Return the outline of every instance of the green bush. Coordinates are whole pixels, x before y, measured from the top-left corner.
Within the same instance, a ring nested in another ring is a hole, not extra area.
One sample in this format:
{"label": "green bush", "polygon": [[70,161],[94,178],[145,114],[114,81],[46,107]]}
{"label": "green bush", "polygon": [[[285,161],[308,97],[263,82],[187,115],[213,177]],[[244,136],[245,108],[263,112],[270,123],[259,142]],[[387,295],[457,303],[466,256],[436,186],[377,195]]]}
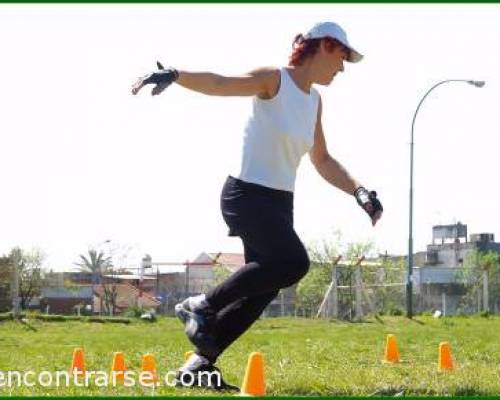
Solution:
{"label": "green bush", "polygon": [[132,321],[128,318],[114,317],[89,317],[84,319],[89,322],[104,323],[121,323],[128,324]]}
{"label": "green bush", "polygon": [[389,310],[388,314],[392,316],[402,316],[404,315],[404,311],[401,308],[397,307],[393,307]]}
{"label": "green bush", "polygon": [[12,313],[8,312],[10,313],[4,313],[0,314],[0,321],[4,321],[13,319],[13,317]]}
{"label": "green bush", "polygon": [[61,315],[45,315],[41,314],[39,315],[35,315],[34,318],[40,320],[47,322],[57,322],[73,320],[80,320],[80,317],[67,316]]}
{"label": "green bush", "polygon": [[125,312],[124,311],[124,316],[130,318],[140,318],[142,314],[146,312],[146,310],[142,307],[137,306],[134,306],[127,308]]}
{"label": "green bush", "polygon": [[[140,319],[144,321],[151,322],[156,322],[157,320],[156,314],[152,311],[144,308],[143,307],[133,306],[134,307],[130,307],[125,311],[124,316],[130,318],[135,318]],[[143,315],[150,315],[150,318],[142,318]]]}
{"label": "green bush", "polygon": [[41,314],[32,316],[35,318],[42,321],[51,322],[56,322],[79,321],[85,322],[106,323],[123,323],[127,324],[131,322],[131,320],[127,318],[111,317],[97,317],[99,316],[93,317],[78,316],[54,315],[46,315]]}
{"label": "green bush", "polygon": [[433,315],[434,314],[430,311],[424,311],[420,313],[420,316],[425,317],[432,317]]}

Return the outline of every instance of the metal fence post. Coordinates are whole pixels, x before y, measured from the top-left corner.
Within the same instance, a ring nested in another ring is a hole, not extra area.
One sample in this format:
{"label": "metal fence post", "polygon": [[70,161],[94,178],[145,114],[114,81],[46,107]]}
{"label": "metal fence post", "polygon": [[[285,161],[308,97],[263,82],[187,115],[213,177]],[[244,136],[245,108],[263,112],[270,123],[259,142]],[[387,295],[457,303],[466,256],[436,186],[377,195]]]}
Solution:
{"label": "metal fence post", "polygon": [[484,269],[483,274],[483,311],[488,312],[489,310],[489,292],[488,288],[489,284],[488,279],[488,271]]}
{"label": "metal fence post", "polygon": [[20,313],[20,309],[19,288],[19,278],[18,261],[17,256],[14,256],[13,259],[12,283],[11,293],[13,312],[14,317],[18,317]]}
{"label": "metal fence post", "polygon": [[333,265],[332,272],[332,287],[330,303],[331,305],[331,314],[334,318],[338,319],[338,294],[337,271],[337,267]]}
{"label": "metal fence post", "polygon": [[446,293],[444,292],[442,292],[442,305],[443,317],[447,316],[446,315]]}
{"label": "metal fence post", "polygon": [[355,308],[356,316],[357,319],[361,319],[363,317],[362,306],[362,301],[361,272],[361,268],[359,264],[355,266],[355,285],[356,283],[355,292],[355,300],[356,304]]}

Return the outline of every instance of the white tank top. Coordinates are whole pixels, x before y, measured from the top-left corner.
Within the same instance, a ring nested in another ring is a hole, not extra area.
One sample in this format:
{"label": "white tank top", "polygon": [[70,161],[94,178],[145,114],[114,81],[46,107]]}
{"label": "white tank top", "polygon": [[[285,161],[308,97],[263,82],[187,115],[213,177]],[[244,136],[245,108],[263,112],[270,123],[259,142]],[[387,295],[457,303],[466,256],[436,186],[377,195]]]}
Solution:
{"label": "white tank top", "polygon": [[295,185],[296,172],[303,155],[310,150],[314,142],[314,133],[316,124],[319,98],[317,90],[311,87],[309,95],[298,88],[285,68],[280,68],[280,86],[277,94],[271,99],[261,99],[256,95],[253,100],[253,108],[245,129],[240,172],[236,176],[244,181],[258,184],[279,190],[294,191]]}

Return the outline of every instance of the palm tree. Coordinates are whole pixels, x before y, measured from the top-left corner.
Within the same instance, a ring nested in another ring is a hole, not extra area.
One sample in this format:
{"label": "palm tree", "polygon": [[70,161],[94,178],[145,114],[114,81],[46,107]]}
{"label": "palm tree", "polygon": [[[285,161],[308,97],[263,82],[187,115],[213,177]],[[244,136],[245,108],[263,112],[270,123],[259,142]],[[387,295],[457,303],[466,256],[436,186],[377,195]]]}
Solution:
{"label": "palm tree", "polygon": [[80,255],[81,262],[74,264],[79,267],[80,271],[85,272],[90,272],[92,275],[92,285],[100,283],[102,276],[112,268],[111,257],[106,257],[102,251],[98,251],[94,249],[88,249],[88,256]]}
{"label": "palm tree", "polygon": [[[80,271],[92,273],[92,292],[95,293],[95,285],[102,283],[102,287],[104,292],[104,300],[106,308],[111,315],[113,315],[117,296],[115,285],[113,284],[110,291],[110,288],[102,282],[102,277],[112,269],[112,257],[106,257],[102,251],[98,251],[94,249],[88,249],[88,256],[80,255],[81,262],[74,264],[79,267]],[[101,300],[101,308],[102,306],[102,299]]]}

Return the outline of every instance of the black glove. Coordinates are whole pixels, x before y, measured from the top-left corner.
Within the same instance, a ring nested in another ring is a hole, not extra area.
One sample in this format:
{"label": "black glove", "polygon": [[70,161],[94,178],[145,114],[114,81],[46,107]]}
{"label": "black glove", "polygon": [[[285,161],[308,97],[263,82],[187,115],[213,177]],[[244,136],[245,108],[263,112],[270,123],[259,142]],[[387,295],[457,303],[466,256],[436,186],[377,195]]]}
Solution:
{"label": "black glove", "polygon": [[381,215],[383,210],[382,203],[378,200],[376,191],[369,191],[361,186],[355,190],[354,195],[356,199],[358,204],[365,210],[372,220],[373,226]]}
{"label": "black glove", "polygon": [[176,69],[170,68],[164,69],[161,63],[157,61],[157,66],[159,71],[146,75],[138,80],[134,86],[133,93],[136,94],[144,85],[151,84],[155,84],[152,90],[152,95],[158,95],[172,83],[176,81],[179,75]]}

